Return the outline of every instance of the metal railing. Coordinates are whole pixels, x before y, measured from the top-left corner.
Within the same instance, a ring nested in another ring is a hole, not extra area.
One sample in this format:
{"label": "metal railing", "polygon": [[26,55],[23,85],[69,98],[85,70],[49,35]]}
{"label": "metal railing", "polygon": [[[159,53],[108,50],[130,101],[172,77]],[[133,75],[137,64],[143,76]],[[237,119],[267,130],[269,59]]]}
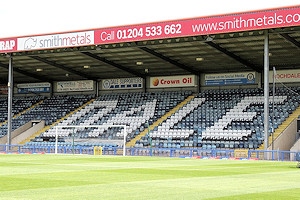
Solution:
{"label": "metal railing", "polygon": [[[276,150],[270,150],[266,151],[262,150],[247,150],[247,155],[243,157],[235,157],[235,149],[213,149],[189,148],[137,148],[133,147],[126,149],[126,156],[158,156],[163,157],[200,158],[205,158],[228,159],[232,158],[237,159],[254,159],[265,160],[288,161],[297,161],[297,156],[299,152],[286,151]],[[34,154],[55,153],[55,145],[42,145],[38,146],[20,145],[0,145],[0,153],[11,154]],[[88,146],[84,146],[78,145],[74,146],[68,145],[70,146],[58,146],[58,150],[57,153],[62,154],[94,154],[94,147]],[[123,155],[123,147],[102,147],[102,155]]]}

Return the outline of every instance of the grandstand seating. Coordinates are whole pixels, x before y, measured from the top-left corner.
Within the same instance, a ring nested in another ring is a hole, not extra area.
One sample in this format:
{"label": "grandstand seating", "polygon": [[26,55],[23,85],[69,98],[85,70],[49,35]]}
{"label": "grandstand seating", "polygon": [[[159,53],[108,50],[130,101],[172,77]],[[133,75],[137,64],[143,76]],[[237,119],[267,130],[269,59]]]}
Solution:
{"label": "grandstand seating", "polygon": [[[38,102],[39,102],[45,98],[44,96],[29,96],[27,97],[13,97],[12,102],[12,115],[16,115],[19,114],[27,109],[31,108],[30,107]],[[0,137],[1,137],[7,134],[7,124],[5,123],[7,119],[8,111],[8,103],[7,98],[0,98],[1,107],[0,110],[0,123],[2,123],[2,125],[0,127]],[[26,123],[24,120],[16,121],[18,120],[14,119],[12,121],[12,130],[13,130]]]}
{"label": "grandstand seating", "polygon": [[[12,119],[12,130],[14,130],[28,122],[32,120],[45,120],[45,124],[48,125],[52,124],[56,121],[64,116],[71,111],[80,106],[84,103],[91,99],[93,95],[61,95],[62,96],[57,95],[50,98],[46,98],[42,96],[24,97],[14,98],[13,109],[14,114],[19,114],[21,110],[25,112],[20,115],[16,116]],[[2,136],[7,135],[7,125],[5,122],[0,128]],[[30,109],[27,109],[34,104],[40,101],[40,100],[44,100],[42,102]]]}
{"label": "grandstand seating", "polygon": [[[263,90],[258,88],[252,89],[238,89],[206,90],[200,93],[196,94],[192,100],[183,106],[152,130],[135,143],[135,147],[149,147],[150,143],[153,147],[164,148],[183,148],[196,147],[204,149],[227,148],[243,148],[256,149],[263,143],[264,137],[264,107]],[[113,124],[126,125],[127,133],[127,141],[132,140],[144,130],[158,120],[190,95],[192,95],[191,91],[166,92],[161,92],[141,93],[143,92],[120,94],[108,94],[97,97],[93,102],[87,105],[77,112],[64,119],[57,125],[102,125]],[[293,95],[293,91],[300,92],[300,88],[295,87],[291,90],[284,88],[277,88],[275,97],[270,96],[270,113],[269,122],[270,132],[277,128],[299,105],[300,99],[299,95]],[[123,132],[121,128],[111,127],[113,128],[102,127],[104,128],[84,128],[76,130],[75,136],[79,138],[91,139],[89,143],[83,144],[88,146],[99,145],[108,145],[103,143],[104,140],[113,140],[123,138]],[[40,135],[40,136],[30,143],[30,145],[35,142],[54,142],[55,129],[53,127]],[[60,145],[66,145],[70,132],[61,131],[59,131]],[[274,98],[274,110],[271,104]],[[274,114],[274,121],[272,118]]]}
{"label": "grandstand seating", "polygon": [[[163,124],[154,130],[152,136],[153,141],[152,145],[156,147],[200,147],[205,149],[224,148],[245,148],[256,149],[261,145],[264,139],[263,94],[263,89],[232,89],[228,90],[208,90],[198,94],[195,98],[203,98],[203,103],[176,123],[170,128],[166,130]],[[270,132],[273,132],[273,127],[276,129],[289,115],[294,110],[299,106],[300,101],[300,97],[293,95],[291,91],[284,88],[277,88],[277,94],[274,98],[274,111],[270,108],[270,113],[269,122]],[[178,130],[187,129],[193,131],[187,138],[172,134]],[[135,146],[140,147],[150,144],[148,142],[149,138],[145,136]],[[299,92],[299,88],[291,88],[295,91]],[[270,96],[271,104],[274,97]],[[272,119],[273,113],[274,115],[274,123]]]}
{"label": "grandstand seating", "polygon": [[[45,98],[43,97],[45,96],[31,96],[27,97],[14,97],[12,100],[12,112],[13,114],[17,114],[28,108],[39,101],[40,101]],[[8,102],[7,98],[0,98],[1,107],[0,110],[0,122],[3,122],[7,120],[7,116]]]}
{"label": "grandstand seating", "polygon": [[[143,130],[145,129],[146,124],[151,124],[162,116],[171,109],[184,100],[187,96],[191,95],[191,91],[177,92],[173,91],[171,92],[143,93],[109,94],[98,97],[90,104],[84,107],[80,110],[59,123],[58,125],[79,125],[83,126],[96,125],[106,125],[110,124],[119,125],[126,125],[127,135],[127,142],[133,138]],[[78,138],[98,138],[100,143],[101,140],[122,140],[124,136],[124,132],[118,127],[106,128],[94,128],[76,129],[75,133],[73,133]],[[55,126],[45,132],[40,137],[47,141],[50,138],[55,136]],[[59,129],[59,137],[68,137],[71,133]],[[91,145],[95,145],[93,141]]]}

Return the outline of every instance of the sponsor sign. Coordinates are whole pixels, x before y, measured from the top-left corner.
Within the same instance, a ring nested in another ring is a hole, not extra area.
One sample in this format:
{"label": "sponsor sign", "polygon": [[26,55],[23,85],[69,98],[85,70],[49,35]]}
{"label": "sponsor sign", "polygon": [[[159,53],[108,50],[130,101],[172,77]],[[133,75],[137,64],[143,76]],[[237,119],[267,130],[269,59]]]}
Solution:
{"label": "sponsor sign", "polygon": [[214,34],[246,31],[253,30],[259,30],[284,27],[300,26],[300,6],[292,6],[294,7],[281,8],[247,12],[194,18],[170,21],[166,21],[154,23],[140,24],[115,27],[102,28],[86,31],[54,34],[6,39],[0,39],[0,53],[8,52],[43,49],[49,49],[65,47],[74,47],[79,46],[118,43],[159,39]]}
{"label": "sponsor sign", "polygon": [[[300,69],[295,69],[293,70],[276,70],[275,77],[275,83],[278,82],[300,82]],[[270,71],[269,74],[269,82],[272,83],[273,83],[273,71]]]}
{"label": "sponsor sign", "polygon": [[177,87],[188,87],[195,86],[195,75],[184,75],[180,76],[173,76],[155,77],[150,77],[150,88],[158,88]]}
{"label": "sponsor sign", "polygon": [[3,94],[8,94],[8,86],[6,85],[0,85],[0,95]]}
{"label": "sponsor sign", "polygon": [[27,50],[48,49],[57,48],[68,47],[72,47],[90,45],[94,44],[94,31],[85,31],[83,32],[78,32],[61,34],[47,35],[37,36],[18,38],[18,42],[17,49],[19,50],[23,50],[27,51]]}
{"label": "sponsor sign", "polygon": [[46,93],[50,92],[50,90],[51,84],[47,82],[42,82],[40,83],[31,83],[17,84],[17,89],[19,94],[34,93]]}
{"label": "sponsor sign", "polygon": [[94,89],[94,85],[92,80],[81,80],[77,81],[73,81],[57,82],[57,92],[61,92],[78,91],[89,91]]}
{"label": "sponsor sign", "polygon": [[102,89],[106,90],[117,89],[132,89],[143,88],[143,79],[139,77],[135,78],[129,78],[111,79],[106,79],[102,80]]}
{"label": "sponsor sign", "polygon": [[235,149],[234,152],[234,157],[237,158],[248,158],[248,150],[244,149]]}
{"label": "sponsor sign", "polygon": [[16,51],[17,49],[17,42],[16,38],[8,38],[4,39],[0,39],[0,52],[2,53]]}
{"label": "sponsor sign", "polygon": [[18,93],[20,94],[35,93],[48,93],[50,92],[50,88],[39,87],[37,88],[18,88]]}
{"label": "sponsor sign", "polygon": [[118,27],[103,28],[95,30],[95,44],[121,43],[124,42],[149,40],[167,38],[171,38],[188,36],[192,36],[213,34],[233,32],[238,32],[252,30],[257,30],[282,27],[295,26],[300,26],[300,6],[294,7],[250,12],[204,17],[187,19],[172,21],[156,22],[158,23],[141,24]]}
{"label": "sponsor sign", "polygon": [[237,85],[250,84],[254,84],[255,82],[255,72],[242,72],[240,73],[231,73],[213,74],[206,74],[205,77],[205,85],[211,86],[214,85],[232,85],[239,84]]}

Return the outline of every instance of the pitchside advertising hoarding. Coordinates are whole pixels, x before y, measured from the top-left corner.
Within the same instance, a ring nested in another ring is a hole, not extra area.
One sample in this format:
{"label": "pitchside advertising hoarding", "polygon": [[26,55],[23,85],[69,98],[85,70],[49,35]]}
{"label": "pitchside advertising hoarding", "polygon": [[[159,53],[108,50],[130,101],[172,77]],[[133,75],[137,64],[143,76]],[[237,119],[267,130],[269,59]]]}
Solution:
{"label": "pitchside advertising hoarding", "polygon": [[43,82],[39,83],[29,83],[17,84],[17,91],[19,94],[36,93],[49,93],[50,91],[51,84],[47,82]]}
{"label": "pitchside advertising hoarding", "polygon": [[10,38],[0,39],[0,53],[45,49],[51,49],[69,47],[83,46],[114,43],[120,43],[134,41],[141,41],[157,39],[181,37],[202,35],[244,31],[296,26],[300,26],[300,6],[296,6],[292,7],[266,10],[248,12],[214,16],[168,21],[115,27],[101,28],[87,31],[51,34],[35,36],[31,36],[16,38]]}
{"label": "pitchside advertising hoarding", "polygon": [[154,77],[150,77],[150,88],[162,88],[179,87],[194,87],[196,86],[195,82],[196,76],[194,75],[184,75],[180,76],[170,76]]}
{"label": "pitchside advertising hoarding", "polygon": [[[278,82],[286,82],[284,83],[291,82],[300,82],[300,69],[295,69],[293,70],[277,70],[276,69],[274,79],[275,77],[275,83]],[[272,71],[270,71],[269,74],[269,82],[272,83],[273,83],[273,76],[274,72]]]}
{"label": "pitchside advertising hoarding", "polygon": [[256,77],[255,72],[242,72],[240,73],[229,73],[211,74],[205,74],[205,85],[209,86],[226,85],[236,85],[253,84],[255,83],[255,79]]}
{"label": "pitchside advertising hoarding", "polygon": [[109,79],[104,79],[101,81],[102,89],[105,90],[123,89],[136,89],[143,88],[143,79],[139,77],[135,77],[137,78],[127,78]]}

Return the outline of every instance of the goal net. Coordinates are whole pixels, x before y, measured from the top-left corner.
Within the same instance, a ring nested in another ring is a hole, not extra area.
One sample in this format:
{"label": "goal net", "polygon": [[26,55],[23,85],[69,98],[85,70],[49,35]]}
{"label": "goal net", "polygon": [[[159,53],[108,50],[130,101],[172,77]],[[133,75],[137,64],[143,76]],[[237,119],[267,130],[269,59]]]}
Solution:
{"label": "goal net", "polygon": [[56,125],[55,128],[55,154],[57,154],[60,145],[67,145],[72,146],[72,152],[77,146],[84,147],[90,147],[90,149],[96,149],[93,147],[110,147],[121,148],[123,151],[123,156],[127,155],[126,154],[126,136],[127,134],[126,129],[126,125]]}

